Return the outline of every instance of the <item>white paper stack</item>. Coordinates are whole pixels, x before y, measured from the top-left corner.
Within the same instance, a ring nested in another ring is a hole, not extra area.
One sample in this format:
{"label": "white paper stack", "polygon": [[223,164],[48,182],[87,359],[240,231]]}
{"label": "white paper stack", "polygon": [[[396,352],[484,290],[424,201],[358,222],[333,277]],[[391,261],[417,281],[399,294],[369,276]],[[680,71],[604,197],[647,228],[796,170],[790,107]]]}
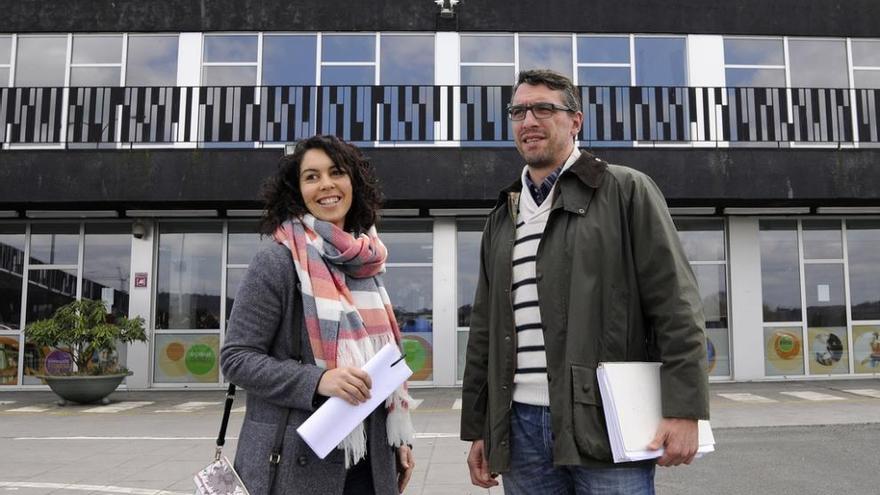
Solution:
{"label": "white paper stack", "polygon": [[308,418],[297,430],[306,443],[310,446],[319,458],[323,459],[381,403],[396,389],[413,374],[395,345],[388,343],[361,368],[370,375],[372,381],[371,398],[367,401],[356,406],[336,397],[331,397]]}
{"label": "white paper stack", "polygon": [[[660,457],[663,453],[663,449],[649,451],[646,446],[653,440],[662,419],[660,372],[660,363],[646,362],[611,362],[600,363],[597,374],[613,457],[615,463],[641,460]],[[699,439],[698,457],[705,453],[713,452],[715,442],[709,422],[701,419],[698,423]]]}

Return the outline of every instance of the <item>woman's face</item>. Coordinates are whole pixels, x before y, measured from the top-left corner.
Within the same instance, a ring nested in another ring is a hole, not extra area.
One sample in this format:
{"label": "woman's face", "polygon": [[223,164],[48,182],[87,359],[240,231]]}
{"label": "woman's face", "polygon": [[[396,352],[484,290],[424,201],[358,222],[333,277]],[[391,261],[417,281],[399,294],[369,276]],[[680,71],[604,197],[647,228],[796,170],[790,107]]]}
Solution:
{"label": "woman's face", "polygon": [[336,165],[324,151],[319,149],[309,149],[304,155],[300,165],[299,182],[300,190],[307,210],[318,219],[333,223],[340,229],[344,229],[346,216],[352,204],[352,185],[350,176],[340,167]]}

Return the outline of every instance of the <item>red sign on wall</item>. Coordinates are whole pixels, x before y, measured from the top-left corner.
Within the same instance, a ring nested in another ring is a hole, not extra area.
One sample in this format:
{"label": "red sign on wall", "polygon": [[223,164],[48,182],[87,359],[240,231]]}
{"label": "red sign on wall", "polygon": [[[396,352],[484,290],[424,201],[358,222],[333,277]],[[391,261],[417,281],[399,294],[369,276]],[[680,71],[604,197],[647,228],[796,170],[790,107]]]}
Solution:
{"label": "red sign on wall", "polygon": [[138,272],[140,273],[135,273],[134,280],[134,288],[147,288],[147,279],[148,281],[147,273],[143,272]]}

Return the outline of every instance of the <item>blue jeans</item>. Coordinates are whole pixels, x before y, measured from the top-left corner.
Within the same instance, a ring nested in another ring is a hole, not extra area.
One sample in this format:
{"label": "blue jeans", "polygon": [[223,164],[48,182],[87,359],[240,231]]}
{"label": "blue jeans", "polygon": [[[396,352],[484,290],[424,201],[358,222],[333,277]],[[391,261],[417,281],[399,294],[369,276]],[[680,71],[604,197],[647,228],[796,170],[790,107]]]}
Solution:
{"label": "blue jeans", "polygon": [[503,474],[504,495],[530,495],[534,494],[549,495],[654,495],[654,464],[629,467],[605,468],[589,468],[578,466],[553,466],[553,437],[549,407],[545,407],[514,403],[511,416],[510,442],[511,446],[510,471]]}

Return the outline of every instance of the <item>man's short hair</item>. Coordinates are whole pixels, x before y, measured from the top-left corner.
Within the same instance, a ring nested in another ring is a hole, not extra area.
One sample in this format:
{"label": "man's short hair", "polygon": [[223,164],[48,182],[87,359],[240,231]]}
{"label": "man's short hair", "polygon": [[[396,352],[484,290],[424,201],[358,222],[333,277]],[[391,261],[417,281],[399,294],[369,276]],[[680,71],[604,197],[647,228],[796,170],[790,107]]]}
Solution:
{"label": "man's short hair", "polygon": [[581,111],[581,106],[579,92],[571,80],[566,76],[560,73],[546,69],[534,69],[520,72],[516,83],[513,87],[513,94],[515,94],[519,86],[523,84],[534,85],[544,85],[553,90],[558,90],[563,92],[564,105],[576,111]]}

